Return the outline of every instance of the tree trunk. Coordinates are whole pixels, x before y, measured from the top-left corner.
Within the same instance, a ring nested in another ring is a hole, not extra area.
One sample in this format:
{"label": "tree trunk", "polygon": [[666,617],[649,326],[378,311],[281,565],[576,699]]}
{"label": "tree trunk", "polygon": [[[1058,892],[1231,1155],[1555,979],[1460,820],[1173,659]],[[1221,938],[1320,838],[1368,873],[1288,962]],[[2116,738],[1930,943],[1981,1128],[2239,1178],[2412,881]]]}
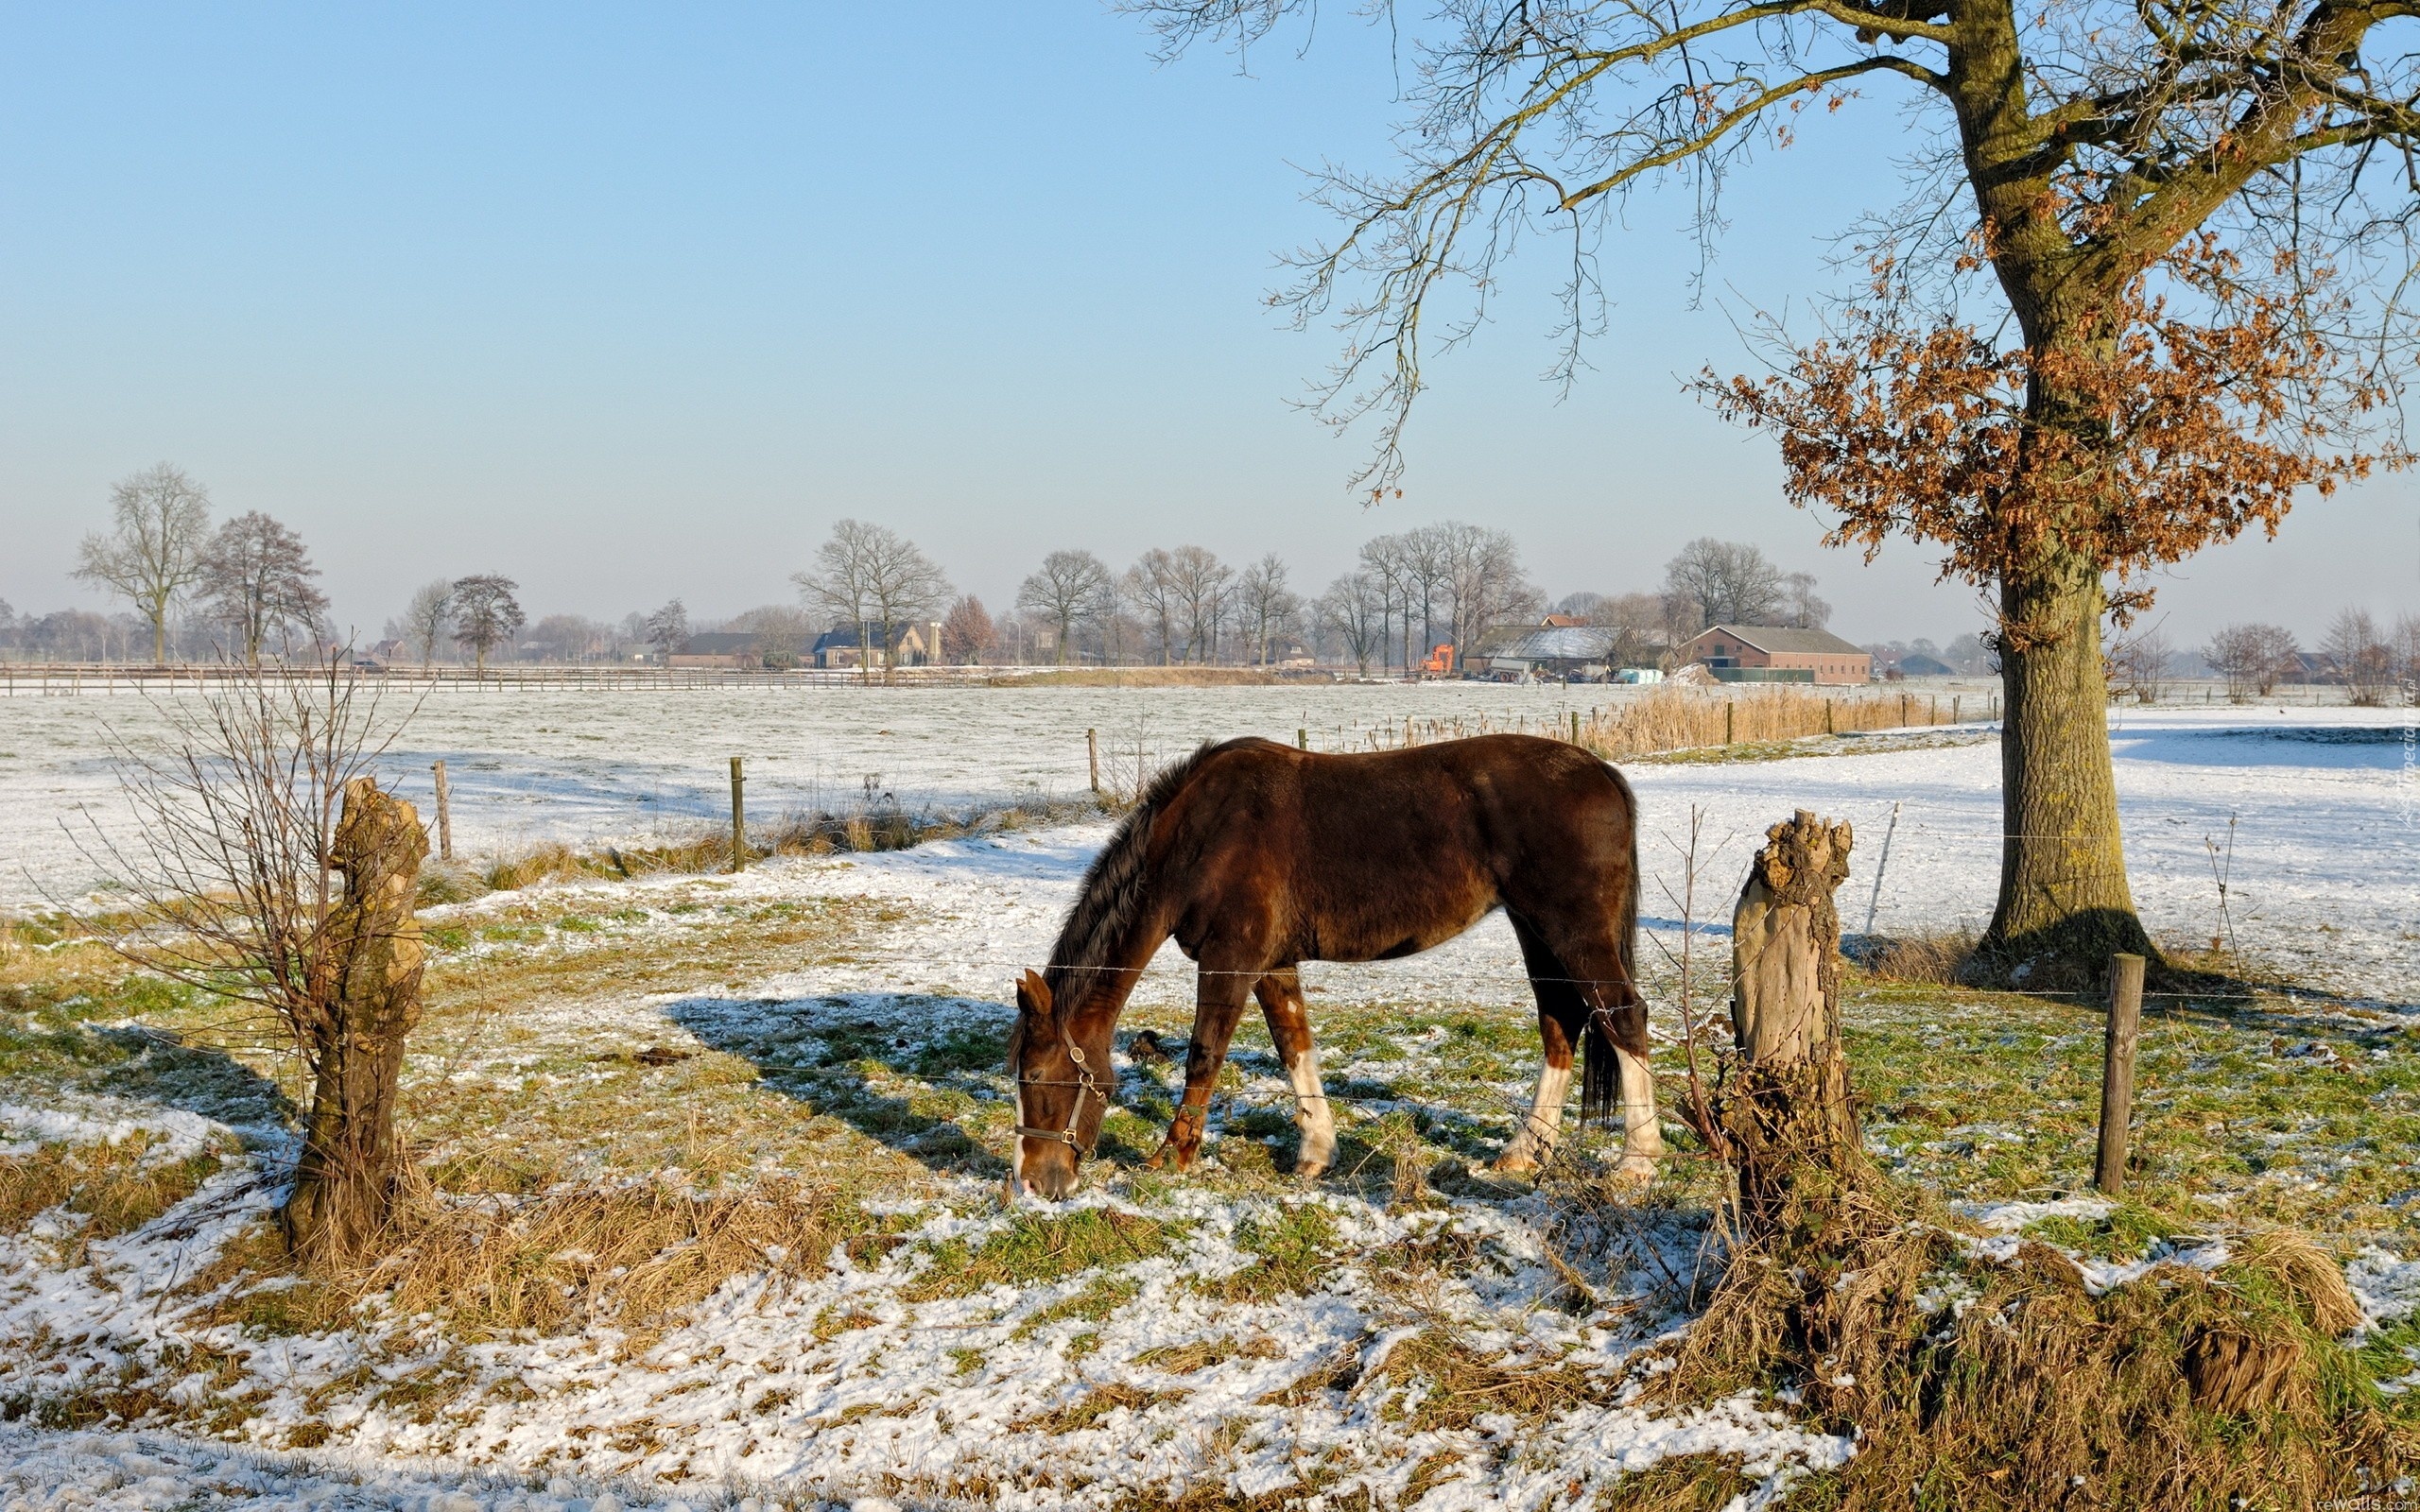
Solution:
{"label": "tree trunk", "polygon": [[292,1194],[281,1215],[290,1248],[309,1258],[358,1255],[376,1238],[390,1214],[401,1158],[392,1125],[405,1039],[419,1018],[424,950],[415,912],[418,869],[428,847],[413,806],[380,792],[370,778],[348,782],[329,864],[344,877],[343,896],[327,919],[325,958],[331,967],[328,998],[308,1032],[315,1089]]}
{"label": "tree trunk", "polygon": [[1815,1175],[1833,1184],[1855,1174],[1859,1138],[1850,1099],[1848,1067],[1840,1040],[1840,924],[1832,895],[1847,875],[1853,831],[1799,810],[1791,820],[1771,827],[1735,909],[1733,1021],[1742,1064],[1730,1085],[1719,1119],[1738,1178],[1743,1236],[1754,1242],[1792,1227],[1791,1211],[1804,1181]]}
{"label": "tree trunk", "polygon": [[2000,968],[2044,983],[2096,972],[2112,953],[2153,954],[2136,915],[2125,870],[2107,730],[2100,625],[2105,603],[2098,571],[2070,558],[2034,573],[2009,575],[2002,588],[2005,716],[2002,743],[2004,836],[1998,902],[1981,954]]}

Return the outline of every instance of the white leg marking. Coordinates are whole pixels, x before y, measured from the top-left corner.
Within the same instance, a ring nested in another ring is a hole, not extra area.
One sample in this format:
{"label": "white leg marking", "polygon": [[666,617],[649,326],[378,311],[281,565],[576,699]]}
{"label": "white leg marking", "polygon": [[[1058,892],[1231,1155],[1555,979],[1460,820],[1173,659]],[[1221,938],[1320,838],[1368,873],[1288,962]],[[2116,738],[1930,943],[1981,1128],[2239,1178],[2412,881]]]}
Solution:
{"label": "white leg marking", "polygon": [[1496,1164],[1497,1169],[1522,1171],[1532,1169],[1552,1155],[1572,1073],[1568,1064],[1560,1068],[1548,1063],[1543,1065],[1531,1106]]}
{"label": "white leg marking", "polygon": [[1308,1176],[1322,1172],[1333,1163],[1336,1148],[1336,1134],[1331,1109],[1323,1092],[1315,1045],[1308,1047],[1286,1068],[1297,1104],[1296,1120],[1301,1136],[1297,1170]]}
{"label": "white leg marking", "polygon": [[1616,1048],[1618,1107],[1624,1123],[1624,1153],[1617,1168],[1621,1175],[1652,1178],[1655,1160],[1666,1153],[1656,1108],[1653,1081],[1645,1059]]}

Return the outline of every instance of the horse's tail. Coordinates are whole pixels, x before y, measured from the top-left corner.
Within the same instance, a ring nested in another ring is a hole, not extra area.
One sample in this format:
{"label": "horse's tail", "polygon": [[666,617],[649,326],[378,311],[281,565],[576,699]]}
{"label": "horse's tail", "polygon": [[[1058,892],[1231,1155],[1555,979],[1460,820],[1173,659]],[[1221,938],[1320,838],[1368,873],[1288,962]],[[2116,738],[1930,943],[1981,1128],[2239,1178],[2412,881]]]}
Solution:
{"label": "horse's tail", "polygon": [[1617,994],[1601,990],[1610,984],[1583,983],[1582,998],[1590,1006],[1586,1031],[1582,1034],[1582,1120],[1602,1119],[1612,1114],[1619,1103],[1619,1066],[1610,1014],[1642,1001],[1636,988],[1635,948],[1640,886],[1637,809],[1630,784],[1609,763],[1604,766],[1618,790],[1630,832],[1629,852],[1615,921],[1616,947],[1621,981],[1614,985],[1622,1002],[1607,1006],[1600,1004]]}

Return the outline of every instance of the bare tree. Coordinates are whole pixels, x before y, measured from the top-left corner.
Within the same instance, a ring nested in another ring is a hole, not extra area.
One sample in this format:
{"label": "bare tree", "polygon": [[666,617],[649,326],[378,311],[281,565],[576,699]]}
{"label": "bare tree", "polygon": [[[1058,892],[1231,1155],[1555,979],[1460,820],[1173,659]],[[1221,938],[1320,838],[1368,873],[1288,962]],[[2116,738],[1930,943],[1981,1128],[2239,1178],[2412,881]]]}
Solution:
{"label": "bare tree", "polygon": [[2408,704],[2420,706],[2420,615],[2406,613],[2398,617],[2391,636],[2391,645],[2397,677]]}
{"label": "bare tree", "polygon": [[1113,594],[1113,577],[1107,565],[1090,550],[1072,549],[1052,551],[1020,587],[1016,607],[1054,627],[1057,648],[1056,662],[1063,666],[1081,628],[1098,623],[1109,612]]}
{"label": "bare tree", "polygon": [[1288,570],[1282,558],[1272,552],[1244,568],[1236,579],[1235,597],[1242,625],[1250,635],[1253,664],[1266,666],[1271,636],[1282,633],[1301,608],[1301,598],[1288,588]]}
{"label": "bare tree", "polygon": [[418,648],[422,666],[425,668],[433,662],[436,646],[442,640],[450,638],[454,627],[452,621],[453,585],[450,580],[441,579],[424,585],[414,593],[406,607],[402,623],[406,639]]}
{"label": "bare tree", "polygon": [[1817,579],[1813,574],[1793,571],[1783,577],[1781,619],[1783,625],[1789,627],[1818,629],[1826,627],[1833,607],[1816,593]]}
{"label": "bare tree", "polygon": [[799,606],[775,604],[752,608],[733,617],[726,628],[751,635],[766,667],[784,670],[797,666],[816,637],[811,616]]}
{"label": "bare tree", "polygon": [[[1411,668],[1410,643],[1411,609],[1414,597],[1414,573],[1404,537],[1397,535],[1381,535],[1363,544],[1358,555],[1363,567],[1378,586],[1381,602],[1381,646],[1390,650],[1400,644],[1401,664],[1408,676]],[[1381,671],[1386,664],[1382,650]]]}
{"label": "bare tree", "polygon": [[2259,624],[2237,624],[2217,631],[2203,648],[2204,658],[2226,681],[2231,701],[2240,703],[2271,692],[2294,654],[2293,638],[2280,627]]}
{"label": "bare tree", "polygon": [[201,555],[198,585],[207,610],[230,629],[247,665],[258,666],[262,645],[269,636],[302,629],[316,637],[324,621],[329,601],[312,581],[320,575],[298,533],[260,511],[250,511],[225,521],[211,536]]}
{"label": "bare tree", "polygon": [[1779,616],[1787,600],[1786,575],[1754,545],[1700,538],[1686,544],[1666,566],[1666,592],[1695,607],[1695,624],[1688,627],[1691,634],[1716,624],[1770,625]]}
{"label": "bare tree", "polygon": [[475,675],[483,679],[485,662],[492,651],[499,645],[510,646],[527,621],[516,596],[517,583],[502,576],[490,574],[466,576],[452,583],[452,610],[457,644],[475,653]]}
{"label": "bare tree", "polygon": [[1235,571],[1219,561],[1216,555],[1200,546],[1183,545],[1170,552],[1172,584],[1184,617],[1188,659],[1203,664],[1217,659],[1219,637],[1230,609]]}
{"label": "bare tree", "polygon": [[2373,618],[2364,609],[2345,609],[2331,622],[2321,648],[2343,681],[2349,701],[2361,707],[2381,704],[2394,678],[2391,653]]}
{"label": "bare tree", "polygon": [[1334,630],[1361,675],[1366,676],[1373,654],[1384,659],[1388,632],[1389,602],[1385,586],[1375,575],[1363,568],[1337,577],[1317,603],[1321,622]]}
{"label": "bare tree", "polygon": [[815,570],[792,575],[806,599],[855,625],[863,680],[872,682],[877,638],[886,679],[902,632],[908,622],[926,618],[951,595],[948,581],[938,566],[908,540],[884,526],[846,518],[836,524],[831,538],[819,549]]}
{"label": "bare tree", "polygon": [[168,617],[177,600],[200,577],[209,526],[209,497],[205,489],[176,466],[163,462],[114,484],[112,492],[112,530],[108,536],[89,535],[82,541],[75,576],[105,588],[132,604],[152,630],[154,662],[165,662]]}
{"label": "bare tree", "polygon": [[1486,631],[1500,625],[1535,619],[1544,597],[1522,570],[1516,542],[1508,532],[1449,522],[1427,529],[1444,570],[1444,586],[1449,596],[1451,641],[1460,656]]}
{"label": "bare tree", "polygon": [[2132,695],[2139,704],[2155,704],[2167,684],[2173,651],[2166,637],[2156,626],[2149,627],[2114,644],[2109,653],[2110,679],[2114,689]]}
{"label": "bare tree", "polygon": [[405,1040],[417,1019],[423,949],[412,907],[426,843],[412,809],[379,791],[372,770],[403,724],[380,719],[375,692],[360,697],[335,658],[314,679],[246,678],[160,707],[168,732],[159,747],[114,744],[121,782],[138,819],[134,839],[121,842],[92,829],[85,849],[118,879],[135,921],[112,942],[129,960],[178,982],[270,1011],[302,1061],[312,1088],[300,1162],[283,1215],[290,1246],[310,1258],[358,1254],[387,1222],[403,1160],[392,1124]]}
{"label": "bare tree", "polygon": [[646,618],[645,628],[648,643],[656,647],[668,665],[670,656],[680,651],[687,644],[691,631],[683,601],[676,596]]}
{"label": "bare tree", "polygon": [[1591,617],[1593,623],[1616,632],[1612,657],[1622,666],[1653,666],[1670,640],[1665,597],[1656,593],[1632,593],[1600,600]]}
{"label": "bare tree", "polygon": [[997,651],[1000,634],[978,597],[968,595],[956,600],[943,619],[941,635],[942,655],[959,665],[976,665],[989,662]]}
{"label": "bare tree", "polygon": [[1123,577],[1120,586],[1126,599],[1135,607],[1149,628],[1156,632],[1163,665],[1174,664],[1177,630],[1182,614],[1182,599],[1178,590],[1178,573],[1173,554],[1158,547],[1146,551]]}

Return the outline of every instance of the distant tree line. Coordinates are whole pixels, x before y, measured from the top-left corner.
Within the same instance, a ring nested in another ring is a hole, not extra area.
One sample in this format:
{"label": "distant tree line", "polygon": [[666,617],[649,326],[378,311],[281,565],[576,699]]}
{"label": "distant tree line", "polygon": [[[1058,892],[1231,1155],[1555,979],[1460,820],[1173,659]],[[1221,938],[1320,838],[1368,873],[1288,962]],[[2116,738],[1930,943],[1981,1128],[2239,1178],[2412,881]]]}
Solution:
{"label": "distant tree line", "polygon": [[[1611,630],[1611,659],[1622,665],[1668,665],[1688,641],[1713,624],[1824,628],[1832,613],[1810,573],[1786,571],[1754,544],[1698,538],[1666,561],[1659,588],[1623,593],[1574,592],[1548,605],[1508,532],[1452,521],[1374,537],[1322,592],[1297,592],[1288,564],[1273,552],[1237,567],[1198,544],[1150,548],[1121,571],[1081,547],[1047,552],[1001,614],[955,591],[942,568],[911,541],[881,524],[844,519],[793,580],[799,597],[717,621],[693,621],[681,599],[611,622],[562,612],[529,621],[511,577],[484,572],[425,583],[362,653],[397,664],[513,660],[579,663],[678,656],[701,633],[736,634],[771,667],[804,663],[820,640],[846,644],[868,676],[904,654],[911,635],[924,657],[958,663],[1349,665],[1367,675],[1460,662],[1494,632],[1552,622]],[[112,487],[109,528],[84,539],[75,574],[128,606],[112,615],[73,609],[23,617],[0,602],[0,649],[54,662],[324,657],[341,649],[308,547],[293,529],[257,510],[214,522],[208,489],[164,461]],[[2420,617],[2406,614],[2385,628],[2365,610],[2344,610],[2308,652],[2281,626],[2230,625],[2199,647],[2199,659],[2239,702],[2292,682],[2341,685],[2355,703],[2380,703],[2420,681]],[[2111,689],[2148,699],[2191,666],[2153,626],[2112,644],[2104,661]],[[1972,633],[1938,646],[1927,640],[1870,644],[1878,669],[1934,662],[1970,676],[1996,670],[1996,653]]]}

